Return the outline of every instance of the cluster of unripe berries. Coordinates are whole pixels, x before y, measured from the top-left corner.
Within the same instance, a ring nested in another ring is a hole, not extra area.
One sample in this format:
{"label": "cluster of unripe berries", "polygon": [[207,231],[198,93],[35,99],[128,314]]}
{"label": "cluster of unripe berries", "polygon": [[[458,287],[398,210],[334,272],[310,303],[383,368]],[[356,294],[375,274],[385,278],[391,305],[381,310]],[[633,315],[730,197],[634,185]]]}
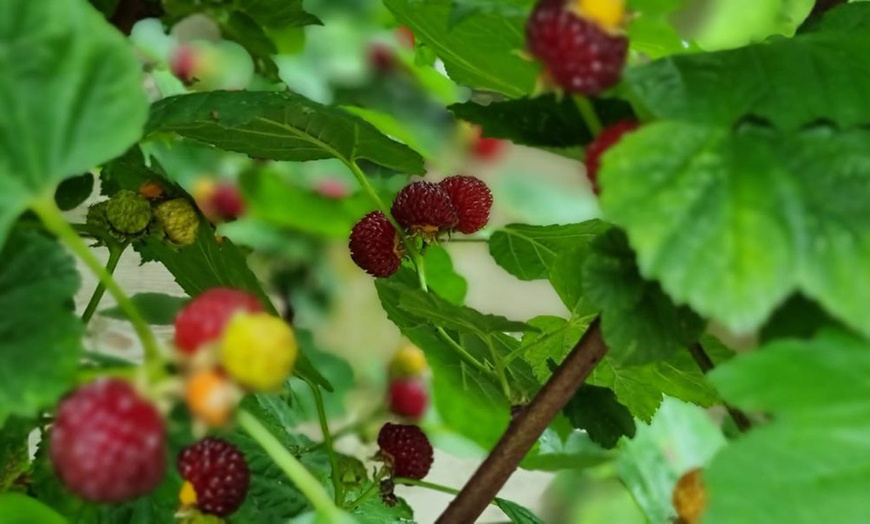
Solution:
{"label": "cluster of unripe berries", "polygon": [[[446,178],[437,183],[425,181],[416,181],[404,187],[396,197],[391,207],[392,218],[407,236],[422,238],[425,243],[437,242],[441,235],[457,232],[467,234],[473,233],[483,228],[488,222],[493,200],[491,192],[484,182],[474,177],[459,175]],[[380,211],[372,211],[361,219],[352,229],[349,242],[351,257],[358,266],[375,277],[388,277],[399,269],[405,252],[401,236],[389,218]]]}
{"label": "cluster of unripe berries", "polygon": [[[221,427],[229,423],[237,404],[245,392],[265,392],[279,390],[292,372],[298,351],[293,329],[281,319],[265,313],[259,300],[251,294],[231,289],[215,288],[198,295],[181,310],[175,321],[175,354],[184,379],[184,399],[191,413],[202,429]],[[147,494],[158,486],[165,476],[167,441],[164,417],[158,404],[127,381],[103,378],[80,387],[61,400],[50,438],[51,459],[59,478],[71,491],[88,500],[98,502],[119,502]],[[209,437],[183,449],[177,457],[177,468],[185,481],[179,496],[186,510],[221,516],[234,512],[244,501],[250,474],[243,454],[229,442]]]}

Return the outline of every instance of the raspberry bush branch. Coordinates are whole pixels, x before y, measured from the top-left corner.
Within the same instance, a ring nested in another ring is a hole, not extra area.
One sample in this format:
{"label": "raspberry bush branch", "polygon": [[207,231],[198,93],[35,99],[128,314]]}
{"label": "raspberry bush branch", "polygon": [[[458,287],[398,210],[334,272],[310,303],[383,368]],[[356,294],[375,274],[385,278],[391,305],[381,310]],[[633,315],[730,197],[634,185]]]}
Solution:
{"label": "raspberry bush branch", "polygon": [[[714,370],[715,364],[700,342],[688,346],[688,351],[700,369],[705,375]],[[726,403],[725,402],[724,406],[737,427],[742,432],[749,431],[752,427],[752,423],[749,417],[742,411]]]}
{"label": "raspberry bush branch", "polygon": [[516,415],[497,444],[436,522],[442,524],[474,522],[494,498],[544,431],[577,391],[595,367],[609,351],[602,338],[600,320],[596,319],[591,325],[533,400]]}
{"label": "raspberry bush branch", "polygon": [[145,321],[136,307],[113,277],[95,256],[73,227],[68,223],[56,205],[52,194],[33,203],[31,208],[41,220],[48,231],[52,232],[63,243],[84,263],[113,296],[121,309],[126,314],[134,329],[142,345],[144,354],[146,376],[151,380],[156,380],[164,376],[163,359],[159,345],[149,325]]}

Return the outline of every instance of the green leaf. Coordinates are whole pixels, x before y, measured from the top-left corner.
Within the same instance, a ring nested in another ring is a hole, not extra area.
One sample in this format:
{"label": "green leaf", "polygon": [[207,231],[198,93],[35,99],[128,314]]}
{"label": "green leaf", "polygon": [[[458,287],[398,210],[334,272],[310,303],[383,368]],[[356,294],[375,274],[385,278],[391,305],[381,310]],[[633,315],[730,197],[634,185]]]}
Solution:
{"label": "green leaf", "polygon": [[[710,504],[705,513],[705,522],[760,522],[759,505],[765,499],[764,521],[802,523],[818,522],[845,523],[861,521],[870,509],[866,495],[870,485],[870,443],[863,437],[870,429],[870,384],[866,379],[870,370],[870,346],[867,341],[829,329],[810,341],[785,341],[769,344],[760,351],[740,356],[711,373],[711,377],[727,401],[743,409],[771,413],[771,422],[753,430],[721,451],[704,472]],[[746,471],[765,471],[764,475],[747,475]]]}
{"label": "green leaf", "polygon": [[[130,297],[133,303],[139,311],[146,322],[153,325],[172,325],[177,314],[186,303],[188,299],[183,297],[173,296],[161,293],[146,292],[136,294]],[[101,311],[100,314],[107,317],[122,320],[126,320],[127,316],[119,307],[115,306]]]}
{"label": "green leaf", "polygon": [[[238,12],[244,12],[262,26],[274,29],[286,29],[321,23],[319,19],[304,10],[303,0],[210,0],[207,7],[215,12],[217,20]],[[162,5],[167,14],[175,19],[179,19],[195,13],[202,12],[204,7],[200,0],[163,0]]]}
{"label": "green leaf", "polygon": [[586,261],[582,278],[585,294],[589,301],[601,310],[603,336],[610,349],[609,358],[627,365],[647,363],[664,359],[698,340],[704,328],[704,321],[688,308],[676,306],[657,283],[646,281],[639,275],[632,251],[623,232],[612,228],[592,241],[590,254]]}
{"label": "green leaf", "polygon": [[0,431],[0,492],[8,491],[21,476],[30,470],[30,456],[28,442],[29,435],[35,426],[34,422],[25,419],[10,418]]}
{"label": "green leaf", "polygon": [[836,326],[837,324],[820,305],[799,294],[792,296],[777,309],[773,313],[759,334],[760,343],[764,343],[783,338],[799,338],[803,339],[812,338],[821,328]]}
{"label": "green leaf", "polygon": [[468,286],[466,279],[455,271],[452,260],[448,252],[442,246],[429,246],[423,255],[426,272],[427,282],[430,288],[440,297],[454,305],[463,305]]}
{"label": "green leaf", "polygon": [[843,31],[866,30],[870,25],[870,4],[862,2],[855,2],[838,6],[824,13],[817,26],[812,29],[817,31]]}
{"label": "green leaf", "polygon": [[591,251],[589,243],[583,243],[574,248],[559,252],[550,267],[549,280],[555,290],[573,317],[578,318],[590,317],[598,313],[598,309],[593,305],[586,295],[584,285],[583,270]]}
{"label": "green leaf", "polygon": [[563,413],[574,428],[585,430],[592,441],[597,443],[606,449],[610,449],[616,446],[622,436],[626,436],[631,439],[635,434],[636,428],[634,420],[628,408],[620,403],[611,389],[588,384],[583,384],[565,406]]}
{"label": "green leaf", "polygon": [[[541,147],[576,147],[590,142],[593,136],[586,126],[578,110],[572,97],[564,96],[560,98],[553,94],[532,98],[525,98],[481,105],[471,101],[452,105],[448,107],[455,117],[482,126],[483,136],[509,140],[516,144]],[[593,103],[597,114],[605,125],[634,116],[628,103],[615,99],[595,99]]]}
{"label": "green leaf", "polygon": [[676,303],[685,303],[701,314],[718,320],[736,332],[747,332],[760,326],[780,302],[797,290],[822,304],[829,313],[861,332],[870,334],[870,325],[866,321],[866,298],[870,293],[870,210],[862,204],[870,188],[870,132],[863,130],[835,132],[824,128],[784,134],[749,126],[733,131],[675,122],[653,123],[625,137],[604,159],[602,205],[609,219],[626,229],[643,277],[657,280]]}
{"label": "green leaf", "polygon": [[31,524],[35,523],[44,524],[64,524],[68,522],[66,519],[49,507],[35,499],[19,493],[2,493],[0,496],[0,524]]}
{"label": "green leaf", "polygon": [[89,172],[81,175],[66,179],[59,184],[55,192],[55,201],[58,207],[63,211],[69,211],[79,206],[89,197],[93,190],[94,184],[94,176]]}
{"label": "green leaf", "polygon": [[325,106],[292,93],[233,91],[217,91],[176,96],[164,99],[154,104],[147,128],[150,136],[171,133],[226,150],[244,153],[256,158],[297,161],[305,161],[336,158],[346,162],[368,161],[392,170],[409,174],[421,174],[425,173],[422,157],[406,146],[387,137],[366,121],[339,108]]}
{"label": "green leaf", "polygon": [[[674,56],[626,70],[624,80],[634,98],[656,118],[729,126],[750,115],[769,121],[780,129],[793,130],[820,120],[830,120],[844,128],[870,123],[870,99],[864,95],[870,90],[870,64],[864,59],[870,52],[870,41],[862,31],[809,33],[790,39],[780,39],[730,51]],[[719,82],[723,78],[728,78],[730,82]]]}
{"label": "green leaf", "polygon": [[685,5],[682,0],[628,0],[627,6],[631,13],[631,21],[627,28],[629,44],[632,50],[638,51],[654,58],[687,51],[687,47],[683,40],[669,21],[669,17]]}
{"label": "green leaf", "polygon": [[707,4],[704,15],[693,32],[693,38],[703,49],[712,50],[737,47],[763,40],[772,35],[792,36],[803,20],[807,17],[814,5],[814,0],[768,0],[761,2],[754,0],[715,0]]}
{"label": "green leaf", "polygon": [[522,58],[519,53],[525,47],[524,28],[527,11],[515,9],[508,13],[479,10],[459,20],[452,19],[454,0],[385,0],[384,3],[400,23],[409,27],[418,40],[433,50],[443,62],[450,77],[458,83],[474,88],[499,92],[511,97],[524,96],[533,90],[539,66]]}
{"label": "green leaf", "polygon": [[551,471],[559,471],[567,469],[579,470],[593,467],[614,459],[614,452],[603,449],[592,441],[585,433],[571,430],[564,438],[550,426],[538,440],[538,446],[523,459],[521,467],[528,470]]}
{"label": "green leaf", "polygon": [[518,353],[531,367],[535,377],[542,383],[549,379],[551,375],[550,362],[560,363],[563,359],[578,342],[590,323],[590,319],[573,317],[570,321],[554,316],[540,316],[529,320],[528,324],[538,329],[538,332],[530,332],[524,333]]}
{"label": "green leaf", "polygon": [[74,261],[56,242],[32,230],[14,230],[0,254],[0,310],[5,312],[0,319],[0,426],[12,415],[35,416],[39,410],[50,406],[73,385],[79,356],[82,349],[81,342],[84,328],[72,311],[71,302],[81,282]]}
{"label": "green leaf", "polygon": [[512,524],[543,524],[543,522],[528,509],[516,503],[497,497],[494,500],[495,505],[504,512]]}
{"label": "green leaf", "polygon": [[550,267],[559,253],[587,243],[595,236],[609,226],[600,221],[592,220],[580,224],[537,226],[518,224],[511,224],[493,232],[489,242],[489,250],[496,263],[508,272],[521,280],[548,279]]}
{"label": "green leaf", "polygon": [[0,57],[0,92],[4,93],[0,101],[0,246],[5,239],[14,219],[36,198],[41,196],[67,177],[80,174],[121,153],[140,137],[148,104],[142,88],[141,67],[125,39],[89,4],[83,1],[51,0],[36,2],[25,0],[3,0],[0,9],[0,48],[4,49]]}

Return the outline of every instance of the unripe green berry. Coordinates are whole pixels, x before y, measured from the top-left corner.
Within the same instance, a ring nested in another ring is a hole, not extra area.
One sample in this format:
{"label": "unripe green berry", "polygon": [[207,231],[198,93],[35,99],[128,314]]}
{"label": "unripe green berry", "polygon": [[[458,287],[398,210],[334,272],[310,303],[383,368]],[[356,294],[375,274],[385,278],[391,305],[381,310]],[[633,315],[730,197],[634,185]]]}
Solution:
{"label": "unripe green berry", "polygon": [[147,199],[132,191],[122,190],[108,200],[105,210],[108,221],[114,229],[124,234],[133,235],[140,233],[147,228],[152,218],[151,206]]}
{"label": "unripe green berry", "polygon": [[109,201],[101,201],[89,206],[86,216],[86,223],[91,226],[104,230],[108,230],[110,227],[106,214],[106,208]]}
{"label": "unripe green berry", "polygon": [[183,198],[178,198],[161,203],[155,208],[154,214],[170,241],[181,246],[192,244],[196,239],[200,222],[199,216],[189,201]]}

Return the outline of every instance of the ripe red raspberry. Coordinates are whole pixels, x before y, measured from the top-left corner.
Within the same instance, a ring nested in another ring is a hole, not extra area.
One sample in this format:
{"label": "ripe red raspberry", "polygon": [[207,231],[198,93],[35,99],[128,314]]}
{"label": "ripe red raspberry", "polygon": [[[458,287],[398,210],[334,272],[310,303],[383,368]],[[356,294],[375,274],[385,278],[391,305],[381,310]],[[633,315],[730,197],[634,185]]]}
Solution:
{"label": "ripe red raspberry", "polygon": [[167,449],[164,421],[155,407],[140,397],[129,383],[116,379],[99,379],[77,389],[60,402],[50,438],[50,457],[59,478],[70,490],[86,500],[96,502],[117,503],[149,493],[161,483],[166,469]]}
{"label": "ripe red raspberry", "polygon": [[228,182],[223,182],[216,187],[213,197],[214,208],[219,216],[225,220],[234,220],[240,217],[245,211],[245,203],[238,188],[234,183]]}
{"label": "ripe red raspberry", "polygon": [[458,175],[446,178],[440,182],[441,187],[445,190],[457,211],[458,219],[455,229],[462,233],[468,234],[473,233],[483,228],[488,222],[493,202],[492,193],[483,181],[474,177]]}
{"label": "ripe red raspberry", "polygon": [[391,412],[399,416],[417,419],[423,416],[428,406],[428,395],[425,386],[420,381],[411,379],[396,379],[389,384],[389,408]]}
{"label": "ripe red raspberry", "polygon": [[507,143],[502,140],[494,138],[488,138],[479,136],[474,138],[471,146],[471,150],[475,159],[485,162],[491,162],[498,158],[504,150]]}
{"label": "ripe red raspberry", "polygon": [[395,229],[383,213],[379,211],[372,211],[366,215],[353,227],[349,241],[349,246],[351,257],[356,264],[368,273],[376,277],[388,277],[397,271],[401,264],[401,242]]}
{"label": "ripe red raspberry", "polygon": [[189,302],[178,314],[175,321],[175,339],[176,347],[181,351],[188,354],[194,354],[202,345],[219,338],[228,322],[233,315],[239,312],[263,312],[263,307],[256,297],[246,292],[227,288],[213,288],[202,293]]}
{"label": "ripe red raspberry", "polygon": [[[183,449],[178,455],[176,467],[189,486],[183,486],[181,495],[182,503],[186,505],[194,505],[204,513],[220,516],[226,516],[236,511],[244,501],[248,490],[250,475],[248,465],[242,452],[229,442],[213,437],[208,437]],[[192,493],[188,487],[192,485]]]}
{"label": "ripe red raspberry", "polygon": [[609,149],[619,142],[623,135],[632,131],[639,127],[639,123],[631,120],[623,120],[607,127],[587,146],[585,162],[587,175],[592,185],[594,193],[598,194],[600,190],[597,182],[601,156]]}
{"label": "ripe red raspberry", "polygon": [[392,215],[400,225],[414,233],[419,233],[427,237],[434,237],[438,232],[451,229],[457,224],[459,218],[450,197],[439,184],[422,181],[418,181],[405,186],[396,197],[391,208]]}
{"label": "ripe red raspberry", "polygon": [[564,90],[589,95],[594,95],[618,83],[627,54],[628,42],[624,36],[609,33],[590,20],[579,16],[568,7],[566,0],[540,0],[526,22],[526,39],[528,50],[542,62],[549,77]]}
{"label": "ripe red raspberry", "polygon": [[393,476],[422,480],[428,473],[433,461],[433,449],[427,437],[418,426],[387,423],[380,430],[377,441],[380,448],[379,455],[386,461],[392,465]]}

